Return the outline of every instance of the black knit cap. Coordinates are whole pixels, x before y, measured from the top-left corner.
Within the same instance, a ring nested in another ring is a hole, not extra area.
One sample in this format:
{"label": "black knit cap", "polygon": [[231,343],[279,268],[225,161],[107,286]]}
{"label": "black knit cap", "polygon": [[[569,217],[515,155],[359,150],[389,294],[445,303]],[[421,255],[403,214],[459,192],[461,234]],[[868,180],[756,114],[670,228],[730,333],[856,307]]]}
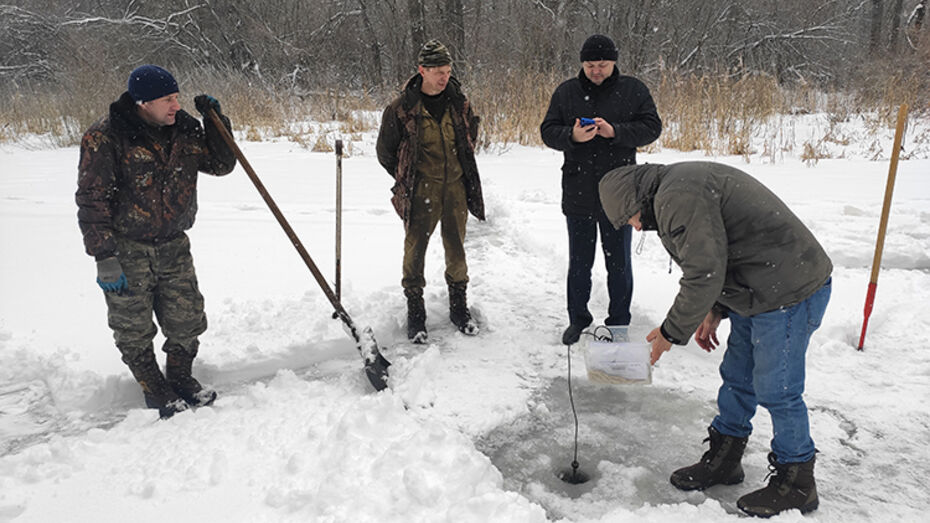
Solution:
{"label": "black knit cap", "polygon": [[596,34],[587,38],[584,43],[580,52],[580,59],[582,62],[587,61],[600,61],[604,60],[617,61],[619,53],[613,41],[605,35]]}

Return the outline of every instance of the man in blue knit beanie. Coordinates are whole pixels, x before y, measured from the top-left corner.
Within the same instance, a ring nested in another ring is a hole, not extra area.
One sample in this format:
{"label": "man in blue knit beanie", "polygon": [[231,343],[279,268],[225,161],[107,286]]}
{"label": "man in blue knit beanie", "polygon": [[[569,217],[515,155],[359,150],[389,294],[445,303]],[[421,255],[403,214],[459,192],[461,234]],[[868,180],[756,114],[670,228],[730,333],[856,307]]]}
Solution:
{"label": "man in blue knit beanie", "polygon": [[[108,114],[89,127],[82,139],[77,192],[78,220],[87,253],[96,259],[97,281],[103,292],[108,312],[108,322],[123,360],[142,389],[146,405],[165,418],[191,407],[209,406],[216,398],[216,392],[203,387],[191,374],[193,361],[199,350],[198,338],[207,328],[203,297],[199,290],[186,230],[192,227],[197,209],[196,188],[199,172],[222,176],[232,171],[237,160],[208,114],[214,110],[227,129],[232,129],[228,118],[221,113],[219,102],[207,95],[196,96],[194,105],[204,117],[204,124],[180,108],[178,83],[170,72],[152,64],[137,67],[128,77],[127,90],[109,109]],[[162,348],[167,355],[164,375],[157,362],[152,341],[157,331],[153,315],[166,339]]]}

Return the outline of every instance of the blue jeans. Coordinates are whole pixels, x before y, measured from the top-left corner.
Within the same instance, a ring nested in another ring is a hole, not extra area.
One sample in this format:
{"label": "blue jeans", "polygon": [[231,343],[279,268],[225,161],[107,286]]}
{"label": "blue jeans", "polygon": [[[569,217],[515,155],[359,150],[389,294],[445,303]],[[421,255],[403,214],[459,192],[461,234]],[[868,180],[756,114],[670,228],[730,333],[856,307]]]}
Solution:
{"label": "blue jeans", "polygon": [[631,263],[631,245],[632,229],[628,224],[618,230],[614,229],[604,214],[600,213],[598,217],[566,215],[569,241],[569,268],[567,282],[567,305],[570,324],[587,326],[594,320],[587,307],[592,288],[591,275],[595,257],[598,227],[600,229],[601,241],[607,272],[607,279],[609,299],[608,317],[605,321],[605,325],[628,325],[630,321],[630,307],[633,288],[633,281]]}
{"label": "blue jeans", "polygon": [[806,462],[814,456],[816,449],[810,435],[807,407],[803,399],[805,376],[805,356],[811,334],[819,327],[831,294],[831,280],[805,300],[795,305],[748,317],[730,313],[731,329],[720,370],[723,383],[719,390],[717,400],[719,412],[711,425],[722,434],[738,437],[748,437],[752,431],[751,420],[759,404],[770,412],[774,433],[770,446],[780,464]]}

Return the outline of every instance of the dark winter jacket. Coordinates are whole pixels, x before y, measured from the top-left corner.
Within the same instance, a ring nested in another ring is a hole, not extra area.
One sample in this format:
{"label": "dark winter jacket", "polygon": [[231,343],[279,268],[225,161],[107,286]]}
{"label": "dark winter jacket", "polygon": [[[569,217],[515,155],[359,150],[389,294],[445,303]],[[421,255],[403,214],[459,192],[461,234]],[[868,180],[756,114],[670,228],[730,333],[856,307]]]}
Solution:
{"label": "dark winter jacket", "polygon": [[[83,235],[86,252],[99,260],[114,255],[116,251],[115,235],[133,240],[150,242],[173,239],[193,225],[197,208],[196,190],[198,171],[218,175],[228,174],[235,166],[235,157],[211,122],[206,123],[206,132],[198,120],[183,111],[177,111],[175,124],[159,128],[145,123],[137,113],[135,103],[127,92],[110,106],[109,114],[88,128],[82,139],[76,197],[79,225]],[[230,126],[227,117],[221,116],[228,130]]]}
{"label": "dark winter jacket", "polygon": [[668,165],[649,164],[615,169],[605,175],[599,188],[605,212],[616,229],[641,210],[643,228],[657,230],[663,245],[683,271],[679,292],[661,327],[664,336],[673,343],[685,344],[713,306],[733,311],[742,316],[751,316],[799,303],[823,286],[832,272],[832,262],[811,232],[777,196],[753,177],[733,167],[711,162],[686,162]]}
{"label": "dark winter jacket", "polygon": [[[410,217],[410,204],[422,170],[417,167],[422,160],[421,140],[423,109],[420,93],[422,78],[418,73],[408,81],[403,91],[384,111],[377,142],[377,154],[380,163],[395,180],[392,199],[395,209],[406,225]],[[454,131],[454,149],[464,179],[468,210],[478,219],[485,220],[485,212],[481,184],[474,153],[479,120],[472,112],[469,101],[462,92],[459,82],[453,76],[444,91],[447,101]]]}
{"label": "dark winter jacket", "polygon": [[[636,163],[636,148],[654,142],[660,136],[662,124],[648,88],[636,78],[619,74],[615,67],[614,73],[599,85],[592,83],[581,70],[578,76],[563,82],[553,93],[549,107],[540,128],[545,145],[564,152],[564,162],[562,168],[562,210],[565,215],[596,216],[600,211],[597,185],[603,175],[611,169]],[[574,143],[571,138],[575,118],[591,118],[600,117],[612,124],[615,132],[613,140],[597,136],[587,143]]]}

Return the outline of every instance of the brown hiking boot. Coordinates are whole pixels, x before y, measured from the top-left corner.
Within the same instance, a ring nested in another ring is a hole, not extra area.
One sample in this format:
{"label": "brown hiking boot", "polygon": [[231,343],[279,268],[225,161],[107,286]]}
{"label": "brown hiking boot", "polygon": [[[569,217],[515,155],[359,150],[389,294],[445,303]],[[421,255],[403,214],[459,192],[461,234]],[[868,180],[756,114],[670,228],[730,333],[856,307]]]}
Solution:
{"label": "brown hiking boot", "polygon": [[702,490],[717,484],[731,485],[743,482],[744,474],[741,464],[741,460],[748,438],[739,438],[722,434],[712,427],[708,427],[709,437],[703,441],[710,441],[710,449],[703,454],[701,460],[696,464],[673,471],[669,481],[678,489],[687,491],[694,490]]}
{"label": "brown hiking boot", "polygon": [[195,356],[183,351],[168,353],[166,364],[166,378],[167,382],[177,395],[181,397],[190,407],[198,407],[207,406],[213,403],[217,396],[215,391],[204,388],[191,374],[193,360]]}
{"label": "brown hiking boot", "polygon": [[450,314],[450,321],[457,327],[459,331],[467,335],[471,336],[478,335],[479,331],[478,325],[473,320],[468,309],[466,296],[467,282],[452,283],[448,285],[449,292]]}
{"label": "brown hiking boot", "polygon": [[425,324],[426,314],[422,288],[411,288],[403,290],[407,301],[407,338],[416,344],[424,344],[427,340],[428,336]]}
{"label": "brown hiking boot", "polygon": [[161,418],[166,419],[189,408],[188,406],[168,384],[161,372],[153,354],[129,365],[130,371],[142,389],[147,407],[157,409]]}
{"label": "brown hiking boot", "polygon": [[816,509],[819,503],[813,471],[814,471],[815,457],[806,462],[785,464],[778,463],[774,453],[769,453],[768,458],[770,465],[769,482],[766,487],[747,494],[738,499],[737,506],[749,515],[760,517],[770,517],[787,510],[798,509],[802,513],[810,512]]}

